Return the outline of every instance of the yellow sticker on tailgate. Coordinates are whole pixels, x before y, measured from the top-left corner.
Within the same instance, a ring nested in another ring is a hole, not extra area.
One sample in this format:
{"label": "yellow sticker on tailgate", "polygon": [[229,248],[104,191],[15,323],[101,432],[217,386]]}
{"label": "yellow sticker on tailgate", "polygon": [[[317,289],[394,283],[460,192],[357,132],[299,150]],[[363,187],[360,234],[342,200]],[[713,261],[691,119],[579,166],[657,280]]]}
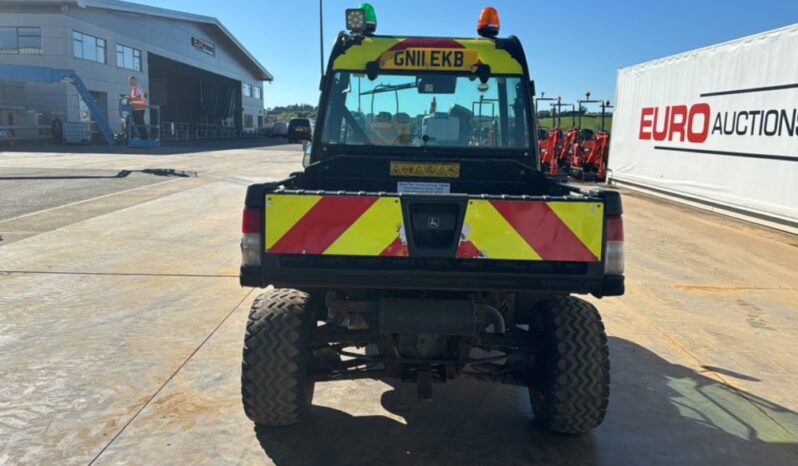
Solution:
{"label": "yellow sticker on tailgate", "polygon": [[396,50],[390,50],[380,55],[380,70],[421,70],[444,71],[468,71],[477,64],[479,55],[478,50],[447,48],[411,48]]}
{"label": "yellow sticker on tailgate", "polygon": [[460,163],[424,163],[394,162],[390,162],[390,176],[397,176],[420,177],[459,178],[460,174]]}

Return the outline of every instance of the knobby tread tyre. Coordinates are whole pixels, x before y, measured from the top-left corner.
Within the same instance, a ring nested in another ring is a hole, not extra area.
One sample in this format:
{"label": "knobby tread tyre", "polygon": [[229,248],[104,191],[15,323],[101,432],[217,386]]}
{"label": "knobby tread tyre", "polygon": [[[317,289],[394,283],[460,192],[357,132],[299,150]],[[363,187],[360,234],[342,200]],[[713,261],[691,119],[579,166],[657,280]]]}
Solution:
{"label": "knobby tread tyre", "polygon": [[252,305],[246,327],[243,352],[241,380],[242,399],[245,415],[257,424],[271,426],[289,425],[298,422],[308,409],[312,400],[314,384],[307,374],[307,364],[308,358],[307,341],[315,320],[308,306],[309,296],[305,293],[291,289],[272,289],[259,295]]}
{"label": "knobby tread tyre", "polygon": [[595,306],[583,300],[572,297],[557,297],[542,303],[538,309],[544,347],[544,368],[539,380],[530,387],[530,396],[537,423],[544,428],[561,433],[584,433],[600,425],[606,414],[609,401],[610,381],[610,371],[609,352],[605,330],[600,316]]}

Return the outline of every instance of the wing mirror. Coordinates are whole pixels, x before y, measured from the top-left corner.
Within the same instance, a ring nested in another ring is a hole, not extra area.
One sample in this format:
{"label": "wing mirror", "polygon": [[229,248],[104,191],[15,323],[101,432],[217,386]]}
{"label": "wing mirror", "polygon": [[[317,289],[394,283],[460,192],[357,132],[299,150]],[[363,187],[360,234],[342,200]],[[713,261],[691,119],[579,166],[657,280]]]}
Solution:
{"label": "wing mirror", "polygon": [[303,144],[303,152],[302,165],[305,169],[306,168],[310,165],[311,154],[312,148],[312,143],[306,140]]}

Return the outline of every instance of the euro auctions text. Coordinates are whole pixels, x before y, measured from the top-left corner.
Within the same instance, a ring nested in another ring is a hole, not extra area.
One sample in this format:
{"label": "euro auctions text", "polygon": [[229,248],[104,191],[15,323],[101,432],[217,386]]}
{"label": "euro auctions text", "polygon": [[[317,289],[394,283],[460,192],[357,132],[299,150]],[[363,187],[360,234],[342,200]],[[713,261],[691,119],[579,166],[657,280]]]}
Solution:
{"label": "euro auctions text", "polygon": [[641,109],[639,136],[641,140],[703,143],[711,136],[734,136],[798,137],[798,109],[794,108],[751,109],[713,112],[709,103],[697,103],[690,106],[684,105],[677,105],[661,107],[645,107]]}

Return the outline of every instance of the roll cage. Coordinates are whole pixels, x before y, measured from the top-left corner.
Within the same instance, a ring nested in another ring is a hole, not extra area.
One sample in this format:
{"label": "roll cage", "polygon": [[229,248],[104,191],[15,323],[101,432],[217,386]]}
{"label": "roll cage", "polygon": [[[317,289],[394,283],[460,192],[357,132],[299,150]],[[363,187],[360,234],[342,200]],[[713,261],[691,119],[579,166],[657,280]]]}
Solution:
{"label": "roll cage", "polygon": [[[367,73],[367,65],[360,68],[350,67],[335,67],[336,59],[344,55],[353,48],[362,44],[364,36],[356,35],[340,32],[332,49],[325,73],[320,82],[321,95],[316,119],[318,127],[313,136],[309,163],[315,163],[330,157],[349,154],[393,157],[413,155],[422,156],[432,153],[442,156],[467,157],[484,156],[486,149],[477,147],[459,147],[455,148],[432,146],[411,147],[340,145],[327,145],[322,142],[329,108],[330,96],[344,89],[336,88],[335,72]],[[506,51],[520,66],[522,79],[529,86],[521,86],[521,94],[526,113],[529,136],[529,148],[490,148],[491,154],[503,158],[517,158],[521,162],[536,169],[540,167],[535,111],[533,98],[535,93],[534,82],[531,80],[523,47],[517,37],[489,39],[445,38],[416,37],[402,37],[402,39],[427,40],[457,40],[470,41],[477,40],[493,42],[496,49]],[[352,123],[357,123],[353,115],[346,108],[341,117]],[[406,71],[390,71],[391,75],[401,75],[416,76],[418,72]],[[467,76],[467,74],[424,70],[424,74],[452,74],[460,76]],[[368,141],[368,137],[363,130],[353,129],[363,140]],[[518,77],[520,74],[492,73],[491,77],[507,76]],[[377,39],[398,39],[392,36],[368,36]],[[479,72],[484,72],[485,68],[481,66]],[[358,124],[352,124],[352,128],[358,128]]]}

